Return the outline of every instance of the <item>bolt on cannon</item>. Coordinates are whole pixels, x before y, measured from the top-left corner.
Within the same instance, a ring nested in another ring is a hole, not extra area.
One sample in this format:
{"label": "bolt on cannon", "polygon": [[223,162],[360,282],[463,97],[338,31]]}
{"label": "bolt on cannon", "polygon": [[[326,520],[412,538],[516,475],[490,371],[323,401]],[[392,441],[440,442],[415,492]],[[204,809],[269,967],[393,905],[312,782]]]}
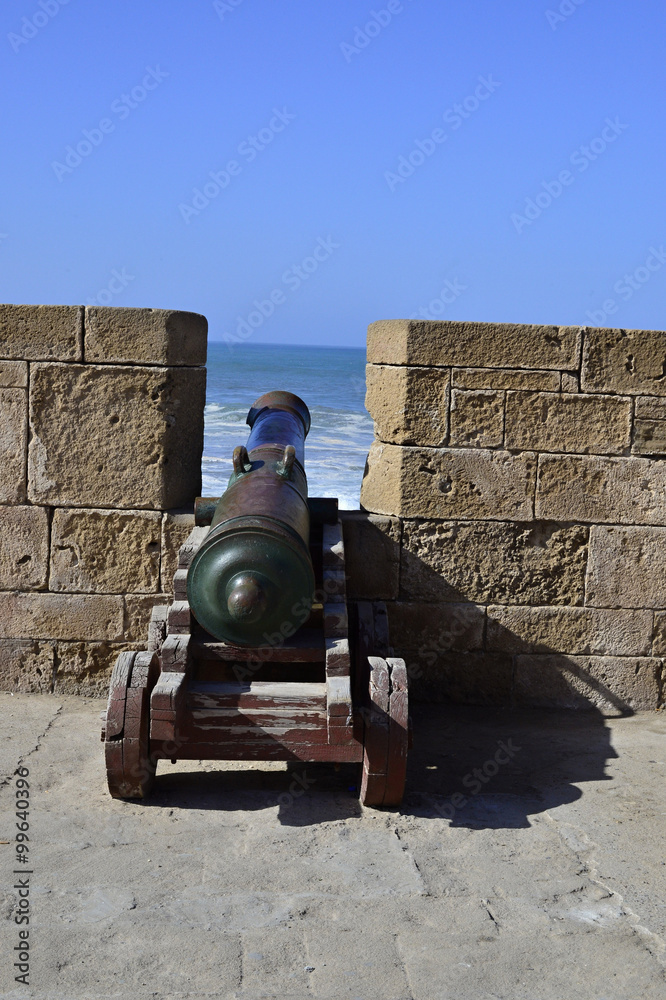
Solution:
{"label": "bolt on cannon", "polygon": [[335,498],[309,498],[303,453],[311,422],[307,406],[299,397],[287,392],[271,392],[259,398],[248,412],[249,439],[233,451],[233,472],[223,497],[196,501],[195,527],[180,550],[172,605],[153,608],[146,653],[122,652],[114,665],[103,734],[109,791],[116,798],[144,798],[150,793],[158,759],[275,760],[358,762],[360,797],[364,805],[395,806],[402,800],[409,738],[407,676],[404,660],[390,657],[385,608],[374,602],[347,604],[343,533]]}

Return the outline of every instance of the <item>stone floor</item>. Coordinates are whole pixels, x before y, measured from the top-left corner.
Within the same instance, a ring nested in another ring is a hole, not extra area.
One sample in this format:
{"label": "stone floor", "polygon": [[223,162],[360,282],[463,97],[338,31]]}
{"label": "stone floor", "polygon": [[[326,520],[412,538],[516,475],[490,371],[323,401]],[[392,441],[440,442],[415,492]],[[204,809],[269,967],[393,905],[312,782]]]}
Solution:
{"label": "stone floor", "polygon": [[[70,1000],[104,998],[338,998],[440,1000],[664,1000],[666,923],[664,716],[656,713],[611,720],[591,713],[520,712],[416,706],[406,800],[400,811],[361,810],[355,796],[355,768],[323,765],[160,765],[155,794],[147,805],[113,801],[106,792],[99,731],[100,701],[5,693],[0,696],[0,872],[0,997]],[[18,942],[16,875],[13,810],[19,761],[30,773],[30,867],[30,986],[15,983],[11,955]]]}

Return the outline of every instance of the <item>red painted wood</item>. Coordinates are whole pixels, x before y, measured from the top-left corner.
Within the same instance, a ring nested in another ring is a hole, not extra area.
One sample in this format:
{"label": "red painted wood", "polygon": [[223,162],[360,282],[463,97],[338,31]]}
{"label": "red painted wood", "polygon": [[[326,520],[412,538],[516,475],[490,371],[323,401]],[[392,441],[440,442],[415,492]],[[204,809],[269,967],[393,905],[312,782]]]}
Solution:
{"label": "red painted wood", "polygon": [[190,709],[205,708],[226,708],[275,710],[326,711],[326,683],[258,681],[248,683],[198,683],[190,686],[187,697],[187,704]]}
{"label": "red painted wood", "polygon": [[349,642],[348,638],[335,638],[331,637],[326,639],[326,673],[327,677],[338,676],[350,676],[350,655]]}
{"label": "red painted wood", "polygon": [[221,660],[243,662],[252,661],[259,662],[283,662],[290,663],[323,661],[325,656],[324,644],[321,631],[309,628],[302,628],[292,637],[276,643],[258,647],[240,647],[221,642],[202,640],[198,635],[193,639],[192,652],[196,658],[206,660]]}
{"label": "red painted wood", "polygon": [[361,775],[360,800],[363,805],[368,806],[379,806],[383,805],[387,779],[386,773],[377,774],[369,771],[364,760],[361,770]]}
{"label": "red painted wood", "polygon": [[320,744],[328,742],[325,720],[319,722],[314,720],[298,726],[292,726],[288,720],[268,720],[265,725],[255,725],[251,719],[242,716],[234,720],[221,720],[207,716],[202,718],[189,716],[189,712],[176,726],[179,739],[192,743],[217,741],[221,743],[236,742],[253,746],[259,745],[269,747],[276,744],[288,746],[292,744]]}
{"label": "red painted wood", "polygon": [[172,742],[151,739],[151,752],[165,758],[201,760],[287,760],[347,762],[361,762],[363,754],[362,745],[357,741],[346,746],[340,745],[293,743],[283,745],[275,742],[263,744],[242,742],[235,740],[225,743],[218,742],[200,743],[184,743],[175,750]]}
{"label": "red painted wood", "polygon": [[388,659],[391,687],[389,711],[389,729],[387,779],[383,802],[384,806],[396,806],[401,803],[404,791],[409,737],[408,732],[408,683],[405,661],[400,659]]}
{"label": "red painted wood", "polygon": [[171,741],[176,738],[176,732],[175,715],[171,720],[161,719],[155,719],[154,715],[151,711],[150,732],[151,747],[153,740]]}
{"label": "red painted wood", "polygon": [[361,712],[364,723],[364,752],[361,778],[360,799],[363,805],[378,806],[383,804],[388,760],[388,752],[390,688],[389,667],[384,659],[374,656],[368,656],[366,672],[369,672],[367,701]]}

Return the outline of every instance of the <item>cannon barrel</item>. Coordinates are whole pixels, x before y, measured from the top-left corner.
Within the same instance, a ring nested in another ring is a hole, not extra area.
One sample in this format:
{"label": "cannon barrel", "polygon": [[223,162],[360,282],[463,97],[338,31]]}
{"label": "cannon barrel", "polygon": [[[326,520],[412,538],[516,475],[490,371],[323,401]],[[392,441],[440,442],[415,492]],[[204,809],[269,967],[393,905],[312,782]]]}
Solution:
{"label": "cannon barrel", "polygon": [[217,505],[209,531],[193,559],[187,577],[188,600],[194,617],[213,637],[241,647],[275,643],[276,636],[288,637],[308,616],[315,584],[309,548],[310,524],[304,463],[304,440],[310,428],[310,414],[303,400],[288,392],[274,391],[261,396],[252,406],[246,419],[251,429],[247,444],[234,449],[233,471],[226,490]]}

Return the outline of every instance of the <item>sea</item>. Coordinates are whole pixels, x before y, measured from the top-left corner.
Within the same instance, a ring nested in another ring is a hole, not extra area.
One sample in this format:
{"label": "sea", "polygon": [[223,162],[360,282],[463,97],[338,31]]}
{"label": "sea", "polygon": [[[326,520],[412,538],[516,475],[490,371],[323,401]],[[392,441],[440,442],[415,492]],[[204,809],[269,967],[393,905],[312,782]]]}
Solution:
{"label": "sea", "polygon": [[219,496],[226,487],[232,468],[232,455],[235,447],[246,442],[249,431],[246,422],[247,412],[258,397],[271,390],[287,390],[301,397],[310,409],[312,425],[305,444],[305,462],[310,496],[337,497],[341,509],[358,509],[365,462],[373,437],[373,423],[364,406],[365,388],[365,349],[254,344],[248,343],[232,344],[209,342],[208,349],[204,442],[202,466],[202,495]]}

